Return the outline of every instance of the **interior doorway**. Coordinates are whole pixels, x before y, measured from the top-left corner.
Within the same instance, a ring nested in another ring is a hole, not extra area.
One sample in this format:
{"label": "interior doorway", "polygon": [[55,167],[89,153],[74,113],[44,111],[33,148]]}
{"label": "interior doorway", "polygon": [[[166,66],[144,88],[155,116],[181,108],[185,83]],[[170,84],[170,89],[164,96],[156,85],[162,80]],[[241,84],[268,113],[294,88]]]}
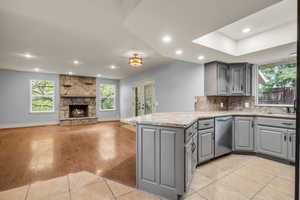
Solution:
{"label": "interior doorway", "polygon": [[133,115],[136,116],[144,115],[153,113],[154,111],[155,113],[155,106],[156,102],[155,97],[155,85],[154,81],[146,81],[138,84],[132,88],[133,92]]}

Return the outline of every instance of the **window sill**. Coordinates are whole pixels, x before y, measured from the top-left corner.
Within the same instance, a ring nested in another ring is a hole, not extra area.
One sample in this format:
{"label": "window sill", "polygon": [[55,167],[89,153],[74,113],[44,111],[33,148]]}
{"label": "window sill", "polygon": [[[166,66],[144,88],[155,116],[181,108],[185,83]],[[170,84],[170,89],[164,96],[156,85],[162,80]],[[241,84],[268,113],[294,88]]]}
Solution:
{"label": "window sill", "polygon": [[52,114],[56,112],[54,111],[31,111],[28,113],[33,114]]}
{"label": "window sill", "polygon": [[101,112],[107,112],[112,111],[116,111],[118,109],[106,109],[104,110],[98,110]]}
{"label": "window sill", "polygon": [[294,105],[290,105],[278,104],[255,104],[255,106],[260,107],[284,107],[282,108],[290,107],[294,107]]}

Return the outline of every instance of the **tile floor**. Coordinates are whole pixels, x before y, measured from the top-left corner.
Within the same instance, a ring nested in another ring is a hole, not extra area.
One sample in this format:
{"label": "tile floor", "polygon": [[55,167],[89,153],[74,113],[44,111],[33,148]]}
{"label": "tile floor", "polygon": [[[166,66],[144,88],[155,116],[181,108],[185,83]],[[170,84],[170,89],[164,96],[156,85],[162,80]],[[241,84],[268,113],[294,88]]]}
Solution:
{"label": "tile floor", "polygon": [[[230,155],[202,165],[197,168],[190,190],[187,194],[185,200],[293,200],[294,190],[294,167],[269,160],[253,156],[235,155]],[[99,200],[157,200],[164,199],[159,197],[113,181],[101,177],[88,172],[84,172],[73,173],[66,176],[56,178],[45,181],[41,181],[11,190],[0,192],[0,200]]]}
{"label": "tile floor", "polygon": [[0,192],[0,200],[159,200],[160,198],[154,195],[134,189],[133,187],[126,186],[110,180],[101,177],[88,172],[83,171],[65,176],[44,181],[40,181],[32,184],[2,192]]}
{"label": "tile floor", "polygon": [[233,155],[226,156],[198,167],[190,187],[190,190],[186,196],[186,200],[294,200],[294,178],[295,174],[294,172],[295,168],[292,166],[254,156],[237,155],[233,154]]}

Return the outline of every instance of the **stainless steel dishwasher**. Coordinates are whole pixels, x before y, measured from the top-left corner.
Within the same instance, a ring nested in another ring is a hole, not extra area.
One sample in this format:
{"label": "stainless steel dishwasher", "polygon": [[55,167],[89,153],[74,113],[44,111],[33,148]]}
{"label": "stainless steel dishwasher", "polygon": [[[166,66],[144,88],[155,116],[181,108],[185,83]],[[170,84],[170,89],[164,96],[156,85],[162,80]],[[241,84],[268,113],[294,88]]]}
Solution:
{"label": "stainless steel dishwasher", "polygon": [[215,118],[215,157],[221,156],[229,153],[232,152],[232,134],[233,118],[231,117],[217,117],[219,118]]}

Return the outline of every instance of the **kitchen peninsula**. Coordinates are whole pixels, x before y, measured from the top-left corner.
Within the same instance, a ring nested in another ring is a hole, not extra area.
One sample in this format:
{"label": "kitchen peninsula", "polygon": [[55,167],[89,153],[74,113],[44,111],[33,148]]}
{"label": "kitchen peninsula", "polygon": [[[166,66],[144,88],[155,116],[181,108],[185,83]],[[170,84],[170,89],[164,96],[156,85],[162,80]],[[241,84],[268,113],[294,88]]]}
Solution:
{"label": "kitchen peninsula", "polygon": [[191,112],[187,113],[156,113],[123,120],[123,122],[137,124],[137,167],[136,176],[138,188],[170,199],[181,199],[188,190],[190,184],[195,170],[198,165],[202,163],[233,152],[240,152],[263,156],[283,162],[292,163],[295,161],[295,130],[296,124],[295,115],[291,114],[276,114],[245,112]]}

